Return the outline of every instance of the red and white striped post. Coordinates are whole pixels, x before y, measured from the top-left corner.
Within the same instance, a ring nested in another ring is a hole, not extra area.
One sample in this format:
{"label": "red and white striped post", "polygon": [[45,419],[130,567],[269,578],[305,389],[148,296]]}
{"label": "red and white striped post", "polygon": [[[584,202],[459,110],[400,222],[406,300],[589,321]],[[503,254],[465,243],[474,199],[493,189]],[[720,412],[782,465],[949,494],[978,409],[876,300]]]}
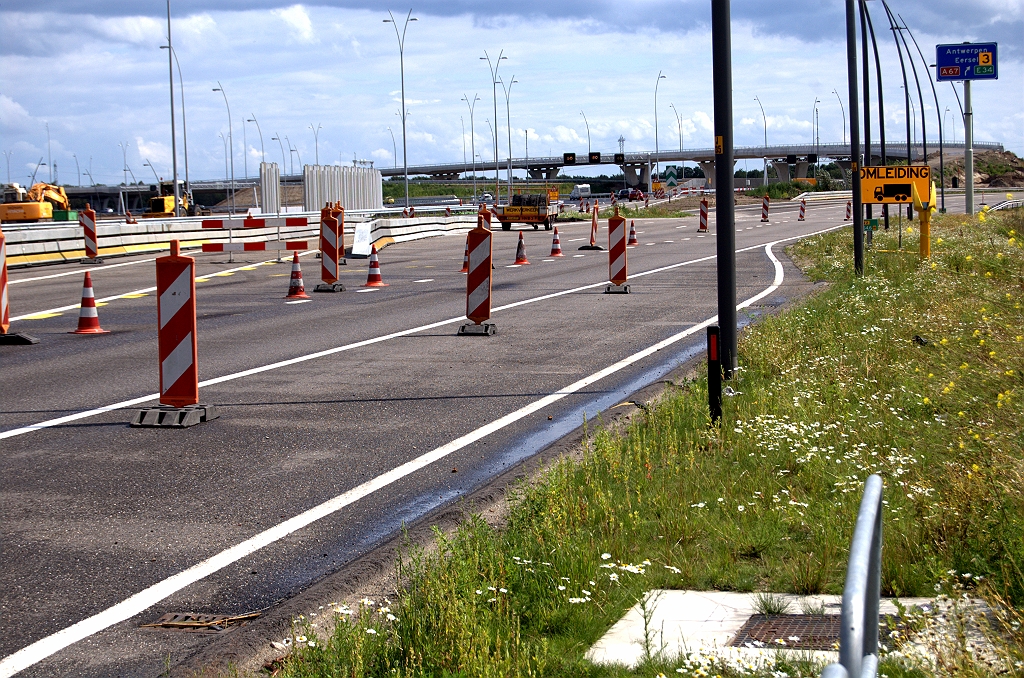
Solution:
{"label": "red and white striped post", "polygon": [[180,428],[194,425],[217,416],[211,406],[199,405],[195,289],[195,258],[180,255],[179,240],[171,240],[170,255],[156,258],[159,373],[160,385],[160,407],[139,410],[131,426]]}
{"label": "red and white striped post", "polygon": [[627,271],[626,220],[618,214],[618,209],[616,205],[614,216],[608,219],[609,277],[610,283],[606,288],[605,293],[629,294],[631,288],[626,284],[628,277]]}
{"label": "red and white striped post", "polygon": [[769,223],[769,211],[770,199],[768,195],[764,195],[762,203],[762,214],[761,223]]}
{"label": "red and white striped post", "polygon": [[323,282],[314,287],[314,292],[337,292],[344,291],[344,286],[339,282],[340,268],[344,255],[344,211],[340,204],[332,205],[328,202],[321,211],[321,225],[319,245],[321,256],[321,278]]}
{"label": "red and white striped post", "polygon": [[698,232],[703,233],[708,232],[708,214],[709,204],[707,199],[702,199],[700,202],[700,218]]}
{"label": "red and white striped post", "polygon": [[87,202],[85,209],[79,211],[79,223],[83,230],[84,250],[85,248],[86,257],[92,261],[82,263],[99,263],[102,261],[98,259],[98,244],[96,232],[96,213]]}
{"label": "red and white striped post", "polygon": [[484,216],[478,216],[478,225],[467,234],[469,253],[469,272],[467,276],[467,290],[466,317],[472,322],[461,325],[458,335],[494,335],[497,327],[490,322],[492,281],[492,232],[484,226]]}
{"label": "red and white striped post", "polygon": [[852,219],[852,200],[847,202],[845,220],[848,221]]}
{"label": "red and white striped post", "polygon": [[38,343],[38,339],[22,333],[10,333],[10,314],[9,305],[8,278],[6,262],[6,241],[1,227],[0,230],[0,345],[28,345]]}
{"label": "red and white striped post", "polygon": [[798,221],[805,221],[806,211],[806,200],[801,198],[801,202],[799,208],[799,212]]}

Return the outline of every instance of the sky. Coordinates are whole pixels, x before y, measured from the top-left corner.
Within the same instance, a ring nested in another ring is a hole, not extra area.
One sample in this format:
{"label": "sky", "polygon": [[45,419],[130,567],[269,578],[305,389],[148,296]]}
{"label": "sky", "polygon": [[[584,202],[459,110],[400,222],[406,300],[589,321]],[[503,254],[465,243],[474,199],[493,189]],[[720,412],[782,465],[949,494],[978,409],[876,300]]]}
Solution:
{"label": "sky", "polygon": [[[494,163],[492,128],[497,121],[499,157],[507,157],[510,138],[514,157],[593,151],[617,152],[621,136],[626,151],[711,147],[713,120],[710,2],[693,0],[602,1],[556,0],[499,3],[432,0],[415,5],[404,43],[408,164],[471,162],[474,147],[480,163]],[[174,69],[179,175],[184,176],[181,94],[184,89],[190,179],[218,179],[228,175],[256,177],[260,158],[293,166],[372,160],[377,167],[402,164],[401,75],[398,38],[385,6],[356,0],[297,5],[269,0],[172,0],[172,37],[183,80]],[[126,177],[148,182],[171,174],[170,116],[166,2],[97,0],[0,0],[0,148],[5,154],[0,180],[27,184],[32,174],[49,181],[55,168],[61,184],[119,183]],[[844,4],[835,0],[778,3],[737,0],[732,3],[735,145],[761,145],[767,131],[768,143],[810,142],[816,98],[821,142],[841,141],[848,133]],[[1024,0],[890,0],[890,7],[905,20],[930,64],[938,43],[998,41],[1000,80],[973,84],[976,140],[1002,142],[1006,148],[1024,156]],[[879,42],[888,138],[906,136],[900,63],[881,2],[868,2]],[[954,88],[943,82],[936,87],[947,139],[963,141],[963,128]],[[929,140],[937,139],[937,117],[927,73],[918,60]],[[497,86],[497,113],[486,54],[494,61],[503,54],[497,73],[510,93]],[[409,7],[393,8],[400,30]],[[908,65],[915,110],[920,107]]]}

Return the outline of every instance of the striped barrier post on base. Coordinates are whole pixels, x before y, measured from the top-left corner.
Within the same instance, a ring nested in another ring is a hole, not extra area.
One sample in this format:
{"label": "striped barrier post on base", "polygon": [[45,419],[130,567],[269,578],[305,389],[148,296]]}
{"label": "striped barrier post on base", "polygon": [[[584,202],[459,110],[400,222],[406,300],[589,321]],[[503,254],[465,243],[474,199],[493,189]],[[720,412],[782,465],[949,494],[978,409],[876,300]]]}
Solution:
{"label": "striped barrier post on base", "polygon": [[492,270],[492,232],[484,226],[484,218],[478,215],[478,225],[467,234],[469,250],[469,272],[467,276],[467,288],[466,317],[472,322],[462,325],[458,331],[458,335],[493,335],[496,331],[495,325],[489,321],[491,312]]}
{"label": "striped barrier post on base", "polygon": [[171,240],[170,255],[156,258],[158,341],[160,394],[160,406],[139,410],[130,424],[134,427],[160,427],[181,428],[191,426],[217,417],[213,407],[199,404],[197,354],[195,284],[195,258],[180,255],[179,240]]}
{"label": "striped barrier post on base", "polygon": [[846,208],[845,221],[850,221],[852,218],[852,200],[847,202]]}
{"label": "striped barrier post on base", "polygon": [[344,291],[344,286],[339,282],[340,270],[340,265],[344,256],[344,244],[343,229],[344,211],[339,204],[332,205],[328,202],[321,211],[319,248],[321,256],[321,278],[323,282],[314,287],[314,292],[337,292]]}
{"label": "striped barrier post on base", "polygon": [[761,223],[769,223],[769,213],[770,199],[768,195],[765,195],[762,202],[762,214]]}
{"label": "striped barrier post on base", "polygon": [[38,343],[39,339],[20,333],[9,333],[10,325],[9,294],[8,289],[8,278],[6,262],[6,241],[1,227],[0,229],[0,345],[28,345]]}
{"label": "striped barrier post on base", "polygon": [[700,218],[698,232],[703,233],[708,233],[708,220],[709,204],[707,199],[702,199],[700,202]]}
{"label": "striped barrier post on base", "polygon": [[626,223],[624,217],[619,216],[617,205],[614,216],[608,219],[609,283],[606,287],[605,293],[629,294],[630,290],[629,285],[626,284],[628,276],[627,272]]}
{"label": "striped barrier post on base", "polygon": [[806,207],[806,200],[802,198],[799,208],[799,212],[798,221],[805,221]]}
{"label": "striped barrier post on base", "polygon": [[83,261],[83,263],[102,263],[102,260],[98,258],[98,244],[96,232],[96,215],[95,211],[91,209],[91,205],[88,202],[84,210],[79,211],[79,223],[83,230],[84,249],[87,257],[90,261]]}

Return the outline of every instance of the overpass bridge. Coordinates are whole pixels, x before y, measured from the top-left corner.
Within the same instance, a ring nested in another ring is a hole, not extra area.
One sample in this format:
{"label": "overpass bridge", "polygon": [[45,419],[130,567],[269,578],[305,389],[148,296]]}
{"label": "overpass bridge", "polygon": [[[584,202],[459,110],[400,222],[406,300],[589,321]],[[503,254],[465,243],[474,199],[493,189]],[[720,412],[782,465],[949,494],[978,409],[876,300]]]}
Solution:
{"label": "overpass bridge", "polygon": [[[588,153],[576,153],[575,157],[585,161],[567,163],[564,156],[502,159],[499,164],[502,171],[513,169],[525,170],[531,178],[553,180],[566,167],[589,165],[617,165],[624,173],[628,185],[649,185],[652,168],[656,163],[691,162],[698,164],[713,184],[715,169],[715,156],[713,147],[698,149],[668,150],[619,154],[593,153],[596,162],[589,162]],[[825,158],[835,161],[846,173],[850,167],[850,145],[842,143],[825,143],[735,147],[734,159],[768,159],[782,180],[806,177],[808,167]],[[428,175],[436,179],[455,180],[462,174],[473,172],[473,164],[457,163],[411,166],[407,169],[410,176]],[[903,142],[886,142],[886,154],[888,158],[906,158],[908,153],[907,143]],[[975,151],[989,150],[1003,152],[1003,144],[995,142],[974,142]],[[944,152],[963,155],[965,144],[944,142]],[[378,168],[384,177],[404,176],[404,169],[400,167]],[[922,161],[924,153],[923,144],[910,144],[914,161]],[[879,143],[871,143],[872,164],[880,163],[881,148]],[[488,172],[496,168],[494,162],[475,165],[477,172]],[[938,143],[928,145],[929,156],[938,151]]]}

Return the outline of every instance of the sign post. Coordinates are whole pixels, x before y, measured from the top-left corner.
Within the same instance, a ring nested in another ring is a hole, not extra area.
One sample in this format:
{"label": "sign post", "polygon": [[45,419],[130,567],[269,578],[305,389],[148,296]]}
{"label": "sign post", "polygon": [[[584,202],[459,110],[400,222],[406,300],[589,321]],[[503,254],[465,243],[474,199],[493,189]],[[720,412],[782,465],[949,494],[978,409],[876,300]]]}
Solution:
{"label": "sign post", "polygon": [[974,215],[973,140],[973,113],[971,99],[971,80],[998,80],[998,43],[962,43],[936,45],[936,81],[962,81],[964,86],[965,178],[966,215]]}

